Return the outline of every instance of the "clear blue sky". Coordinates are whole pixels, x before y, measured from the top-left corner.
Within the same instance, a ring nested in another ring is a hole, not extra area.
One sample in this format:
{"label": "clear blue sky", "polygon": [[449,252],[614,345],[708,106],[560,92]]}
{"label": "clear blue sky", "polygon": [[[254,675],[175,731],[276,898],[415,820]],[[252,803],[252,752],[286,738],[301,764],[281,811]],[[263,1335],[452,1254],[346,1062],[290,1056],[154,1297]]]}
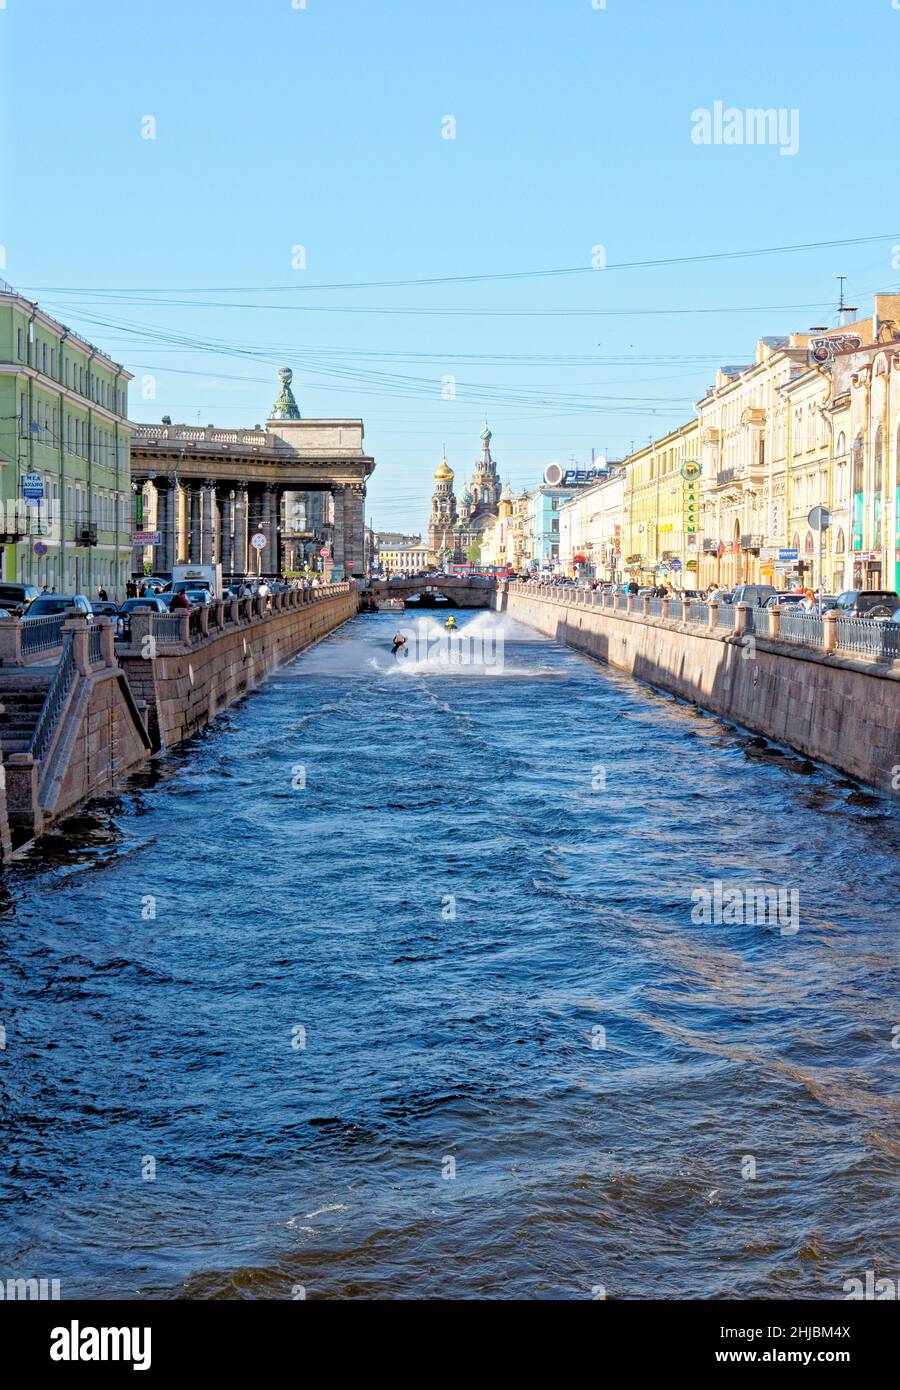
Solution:
{"label": "clear blue sky", "polygon": [[[609,0],[604,11],[585,0],[308,0],[305,11],[284,0],[84,0],[7,0],[0,17],[3,128],[1,241],[7,252],[6,278],[157,386],[153,402],[132,393],[132,417],[251,425],[265,418],[276,391],[278,365],[291,365],[303,414],[362,416],[377,465],[368,508],[381,528],[423,526],[442,440],[460,481],[477,457],[482,416],[488,411],[500,472],[518,487],[536,481],[546,461],[620,453],[687,418],[718,363],[750,360],[756,337],[834,321],[838,273],[846,273],[848,300],[868,309],[872,292],[898,283],[890,248],[900,237],[895,148],[896,100],[890,80],[900,45],[900,14],[888,1],[802,5],[769,0],[738,6]],[[313,289],[315,285],[585,267],[600,243],[610,264],[878,235],[882,242],[764,257],[463,284]],[[729,106],[799,109],[800,153],[784,157],[776,147],[694,145],[690,113],[720,100]],[[457,400],[441,400],[441,377],[457,377]],[[291,247],[306,246],[307,270],[291,269]],[[141,117],[156,117],[157,140],[141,139]],[[457,139],[440,138],[445,115],[456,117]]]}

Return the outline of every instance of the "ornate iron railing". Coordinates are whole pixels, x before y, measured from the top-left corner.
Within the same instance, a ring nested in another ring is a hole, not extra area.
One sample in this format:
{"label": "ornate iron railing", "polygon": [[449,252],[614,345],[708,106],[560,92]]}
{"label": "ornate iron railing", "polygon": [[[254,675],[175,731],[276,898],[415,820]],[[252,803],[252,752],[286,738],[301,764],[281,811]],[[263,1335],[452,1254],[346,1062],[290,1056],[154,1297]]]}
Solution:
{"label": "ornate iron railing", "polygon": [[892,622],[861,617],[839,616],[836,623],[837,633],[837,648],[845,652],[858,653],[889,661],[900,659],[900,624]]}
{"label": "ornate iron railing", "polygon": [[822,617],[816,613],[804,611],[783,611],[781,616],[780,635],[782,640],[798,642],[817,647],[824,647],[824,627]]}
{"label": "ornate iron railing", "polygon": [[21,649],[23,656],[28,656],[60,646],[63,640],[62,629],[68,618],[67,613],[22,620]]}
{"label": "ornate iron railing", "polygon": [[63,652],[46,695],[33,731],[29,751],[36,762],[40,761],[45,755],[50,745],[59,715],[63,707],[76,674],[74,657],[73,634],[68,633]]}

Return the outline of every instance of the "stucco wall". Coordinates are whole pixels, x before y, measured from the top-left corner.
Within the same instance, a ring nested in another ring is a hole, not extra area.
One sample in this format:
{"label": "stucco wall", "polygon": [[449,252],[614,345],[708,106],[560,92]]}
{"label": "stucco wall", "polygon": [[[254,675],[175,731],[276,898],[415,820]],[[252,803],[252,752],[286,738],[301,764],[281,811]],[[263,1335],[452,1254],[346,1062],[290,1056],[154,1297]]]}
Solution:
{"label": "stucco wall", "polygon": [[261,683],[273,669],[356,614],[358,602],[356,592],[350,591],[297,608],[287,609],[248,624],[226,629],[185,650],[160,650],[155,658],[121,657],[134,697],[148,705],[148,725],[156,745],[170,747],[200,730],[218,713]]}
{"label": "stucco wall", "polygon": [[894,768],[900,770],[900,665],[887,666],[759,638],[750,643],[691,625],[661,622],[590,607],[582,608],[510,591],[505,598],[505,609],[511,617],[638,678],[683,697],[767,737],[834,766],[886,792],[897,794]]}

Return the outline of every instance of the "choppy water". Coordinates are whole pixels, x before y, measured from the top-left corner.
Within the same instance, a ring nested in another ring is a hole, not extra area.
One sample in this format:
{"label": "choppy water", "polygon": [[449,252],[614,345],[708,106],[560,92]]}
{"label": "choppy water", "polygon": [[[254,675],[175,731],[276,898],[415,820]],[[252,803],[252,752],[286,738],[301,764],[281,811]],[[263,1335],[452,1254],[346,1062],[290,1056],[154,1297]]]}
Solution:
{"label": "choppy water", "polygon": [[[0,1276],[60,1277],[64,1296],[271,1297],[309,1296],[586,1297],[601,1283],[611,1297],[841,1297],[845,1278],[900,1274],[896,1233],[896,892],[900,818],[889,804],[795,758],[768,756],[745,735],[484,613],[460,621],[505,626],[502,673],[391,663],[386,649],[397,617],[362,617],[293,662],[184,751],[87,814],[5,875],[0,922],[2,1156],[0,1160]],[[724,886],[798,889],[798,932],[767,925],[692,922],[692,893],[719,880]]]}

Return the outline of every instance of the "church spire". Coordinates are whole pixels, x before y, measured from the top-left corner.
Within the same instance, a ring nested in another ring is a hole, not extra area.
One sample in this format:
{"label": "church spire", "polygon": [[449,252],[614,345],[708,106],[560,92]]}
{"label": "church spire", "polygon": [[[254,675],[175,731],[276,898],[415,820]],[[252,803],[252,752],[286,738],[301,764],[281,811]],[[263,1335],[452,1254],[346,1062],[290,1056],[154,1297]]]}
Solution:
{"label": "church spire", "polygon": [[269,418],[275,420],[298,420],[302,418],[291,388],[291,383],[293,374],[290,368],[284,367],[279,370],[279,375],[282,385],[281,390],[274,404]]}

